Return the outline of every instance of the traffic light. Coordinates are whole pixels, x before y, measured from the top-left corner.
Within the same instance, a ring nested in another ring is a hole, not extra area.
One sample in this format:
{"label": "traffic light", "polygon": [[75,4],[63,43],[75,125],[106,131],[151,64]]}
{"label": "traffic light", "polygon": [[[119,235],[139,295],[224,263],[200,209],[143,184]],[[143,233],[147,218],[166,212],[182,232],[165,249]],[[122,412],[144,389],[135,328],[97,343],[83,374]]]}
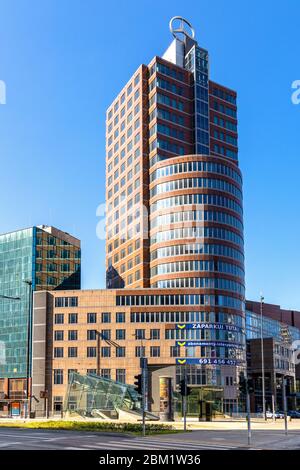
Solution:
{"label": "traffic light", "polygon": [[252,379],[248,379],[247,383],[248,387],[248,393],[250,394],[254,393],[254,380]]}
{"label": "traffic light", "polygon": [[247,391],[247,384],[245,376],[243,372],[241,372],[239,376],[239,390],[241,395],[246,395]]}
{"label": "traffic light", "polygon": [[189,396],[191,394],[191,390],[187,385],[185,380],[183,378],[180,382],[179,386],[180,390],[180,394],[183,396]]}
{"label": "traffic light", "polygon": [[182,381],[181,379],[179,386],[180,384],[180,394],[183,396],[187,395],[186,394],[186,383],[184,379]]}
{"label": "traffic light", "polygon": [[134,384],[136,390],[138,394],[142,395],[142,375],[140,374],[136,375],[135,374],[134,379],[135,379]]}
{"label": "traffic light", "polygon": [[287,379],[286,382],[286,394],[287,398],[289,395],[290,397],[292,392],[291,388],[291,384],[290,380]]}

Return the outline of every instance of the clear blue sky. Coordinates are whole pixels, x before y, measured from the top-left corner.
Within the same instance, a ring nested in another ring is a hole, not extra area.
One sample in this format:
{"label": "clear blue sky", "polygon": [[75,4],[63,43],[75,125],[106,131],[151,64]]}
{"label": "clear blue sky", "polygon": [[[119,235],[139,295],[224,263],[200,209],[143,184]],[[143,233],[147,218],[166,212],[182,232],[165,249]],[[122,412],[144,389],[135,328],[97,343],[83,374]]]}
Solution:
{"label": "clear blue sky", "polygon": [[83,288],[105,287],[105,244],[96,238],[96,208],[104,199],[105,151],[105,109],[141,62],[148,63],[154,55],[161,55],[172,40],[167,26],[171,16],[182,15],[189,19],[195,28],[197,41],[211,52],[211,79],[238,90],[240,163],[244,176],[244,189],[247,297],[256,300],[263,289],[266,301],[278,303],[287,308],[300,309],[300,219],[299,214],[300,132],[300,106],[291,105],[291,83],[300,78],[299,55],[300,0],[273,1],[269,0],[208,0],[164,0],[111,0],[107,2],[96,0],[0,0],[0,78],[7,84],[7,105],[0,105],[0,156],[1,160],[0,211],[0,233],[36,224],[52,224],[77,236],[82,240],[83,260]]}

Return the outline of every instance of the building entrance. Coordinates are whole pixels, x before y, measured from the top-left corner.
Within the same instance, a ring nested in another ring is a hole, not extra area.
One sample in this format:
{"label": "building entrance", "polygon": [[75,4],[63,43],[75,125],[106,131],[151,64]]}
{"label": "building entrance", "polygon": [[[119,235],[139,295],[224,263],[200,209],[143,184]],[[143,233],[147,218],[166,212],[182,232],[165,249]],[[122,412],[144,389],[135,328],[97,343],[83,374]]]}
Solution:
{"label": "building entrance", "polygon": [[201,421],[210,421],[217,416],[223,414],[223,389],[214,387],[191,387],[191,393],[188,397],[187,402],[187,416],[197,418]]}

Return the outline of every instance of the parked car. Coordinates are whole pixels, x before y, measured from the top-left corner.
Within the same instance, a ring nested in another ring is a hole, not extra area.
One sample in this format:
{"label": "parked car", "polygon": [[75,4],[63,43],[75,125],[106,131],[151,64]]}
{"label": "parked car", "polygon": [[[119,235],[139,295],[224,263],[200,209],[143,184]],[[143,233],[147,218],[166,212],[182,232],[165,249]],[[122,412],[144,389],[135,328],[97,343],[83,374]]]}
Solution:
{"label": "parked car", "polygon": [[275,419],[284,419],[284,412],[280,411],[276,411],[275,414]]}
{"label": "parked car", "polygon": [[274,416],[275,419],[283,419],[284,417],[284,413],[280,411],[276,411],[273,416],[273,412],[268,410],[267,412],[266,410],[266,418],[273,419]]}
{"label": "parked car", "polygon": [[300,412],[296,411],[288,411],[287,415],[291,418],[296,419],[300,419]]}

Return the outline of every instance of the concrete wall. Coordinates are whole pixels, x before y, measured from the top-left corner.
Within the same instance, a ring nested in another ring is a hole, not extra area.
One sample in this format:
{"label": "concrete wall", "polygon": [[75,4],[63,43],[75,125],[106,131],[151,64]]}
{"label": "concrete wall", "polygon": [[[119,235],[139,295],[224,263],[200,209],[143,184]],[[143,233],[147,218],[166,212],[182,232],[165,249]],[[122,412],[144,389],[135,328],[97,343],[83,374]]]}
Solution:
{"label": "concrete wall", "polygon": [[46,371],[47,323],[47,292],[44,291],[35,293],[34,297],[33,310],[32,342],[32,399],[31,401],[32,405],[31,409],[36,412],[37,416],[44,416],[44,399],[40,399],[40,392],[46,390]]}

